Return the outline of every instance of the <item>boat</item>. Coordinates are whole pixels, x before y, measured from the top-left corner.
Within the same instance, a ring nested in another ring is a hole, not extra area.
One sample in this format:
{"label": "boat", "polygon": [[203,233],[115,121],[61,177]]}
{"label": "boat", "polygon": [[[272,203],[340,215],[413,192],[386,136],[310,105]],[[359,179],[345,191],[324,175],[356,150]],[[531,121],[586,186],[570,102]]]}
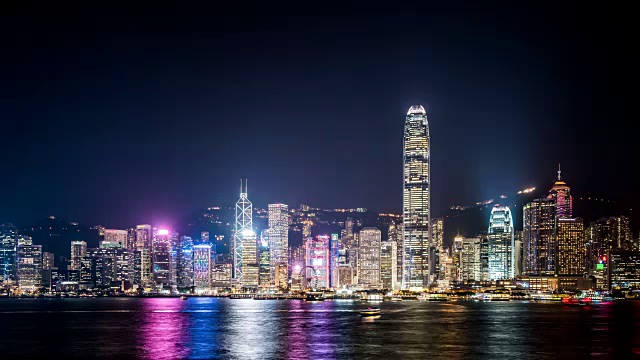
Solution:
{"label": "boat", "polygon": [[323,298],[322,294],[312,293],[307,293],[305,299],[305,301],[324,301],[324,296]]}
{"label": "boat", "polygon": [[365,310],[360,311],[360,315],[364,317],[377,316],[381,315],[381,312],[379,308],[368,308]]}
{"label": "boat", "polygon": [[404,300],[400,297],[394,297],[396,296],[392,297],[391,296],[391,301],[402,301]]}
{"label": "boat", "polygon": [[180,298],[180,300],[186,300],[189,298],[185,295],[181,295]]}

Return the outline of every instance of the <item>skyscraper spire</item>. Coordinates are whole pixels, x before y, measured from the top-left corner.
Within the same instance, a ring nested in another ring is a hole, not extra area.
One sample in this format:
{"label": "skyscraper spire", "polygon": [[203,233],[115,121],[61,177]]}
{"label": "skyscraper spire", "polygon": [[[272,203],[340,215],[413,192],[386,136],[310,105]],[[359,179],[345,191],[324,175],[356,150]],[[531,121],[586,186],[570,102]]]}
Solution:
{"label": "skyscraper spire", "polygon": [[558,181],[561,181],[561,171],[560,162],[558,165],[558,172],[557,170],[558,176]]}

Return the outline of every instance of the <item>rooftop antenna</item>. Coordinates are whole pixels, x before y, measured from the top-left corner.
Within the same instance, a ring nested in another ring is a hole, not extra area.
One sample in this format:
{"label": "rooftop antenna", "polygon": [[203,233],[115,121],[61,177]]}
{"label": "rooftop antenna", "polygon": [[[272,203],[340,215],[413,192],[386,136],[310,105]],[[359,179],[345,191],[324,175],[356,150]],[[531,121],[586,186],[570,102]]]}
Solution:
{"label": "rooftop antenna", "polygon": [[558,181],[561,181],[561,171],[560,162],[558,165],[558,172],[557,170],[558,176]]}

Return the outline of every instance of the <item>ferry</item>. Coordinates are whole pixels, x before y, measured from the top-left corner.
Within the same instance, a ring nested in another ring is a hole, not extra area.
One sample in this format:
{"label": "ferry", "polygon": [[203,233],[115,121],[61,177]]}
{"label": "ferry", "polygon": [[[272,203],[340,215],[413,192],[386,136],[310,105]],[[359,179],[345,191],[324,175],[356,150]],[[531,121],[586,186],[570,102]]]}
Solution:
{"label": "ferry", "polygon": [[186,300],[189,298],[185,295],[181,295],[180,298],[180,300]]}
{"label": "ferry", "polygon": [[444,293],[434,293],[428,295],[428,301],[448,301],[448,296]]}
{"label": "ferry", "polygon": [[368,308],[365,310],[360,311],[360,315],[364,317],[377,316],[381,315],[381,312],[379,308]]}
{"label": "ferry", "polygon": [[322,293],[311,293],[311,292],[306,294],[305,301],[324,301],[324,297]]}

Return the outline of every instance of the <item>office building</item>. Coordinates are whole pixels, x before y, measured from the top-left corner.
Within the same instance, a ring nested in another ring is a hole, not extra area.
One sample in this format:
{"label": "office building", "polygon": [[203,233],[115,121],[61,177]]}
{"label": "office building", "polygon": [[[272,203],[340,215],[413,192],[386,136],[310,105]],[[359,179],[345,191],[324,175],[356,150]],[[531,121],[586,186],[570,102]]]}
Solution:
{"label": "office building", "polygon": [[15,282],[16,278],[16,266],[17,244],[17,232],[15,226],[8,224],[2,224],[0,227],[0,284],[5,283],[10,284]]}
{"label": "office building", "polygon": [[193,272],[193,239],[189,236],[181,236],[180,240],[178,258],[177,266],[178,264],[177,281],[178,287],[184,288],[188,288],[194,285]]}
{"label": "office building", "polygon": [[315,238],[308,238],[305,243],[306,255],[306,266],[302,269],[306,283],[306,288],[330,288],[330,237],[326,235],[319,235]]}
{"label": "office building", "polygon": [[556,238],[558,248],[557,259],[557,274],[562,275],[584,275],[586,271],[586,244],[584,238],[584,233],[583,220],[580,218],[569,219],[571,218],[557,218],[557,225]]}
{"label": "office building", "polygon": [[289,218],[288,211],[288,206],[284,204],[268,204],[268,230],[269,246],[271,253],[271,262],[273,267],[279,263],[287,263]]}
{"label": "office building", "polygon": [[272,268],[270,259],[272,253],[270,249],[268,239],[267,241],[263,236],[260,240],[258,249],[259,263],[259,284],[261,288],[268,288],[274,286],[275,280],[275,268]]}
{"label": "office building", "polygon": [[555,233],[556,211],[556,205],[554,199],[545,198],[534,200],[523,207],[523,234],[522,236],[523,248],[524,275],[554,275],[556,271],[556,252],[557,246]]}
{"label": "office building", "polygon": [[17,238],[17,278],[18,288],[23,292],[36,292],[42,287],[42,245],[34,245],[31,238],[27,236],[18,236]]}
{"label": "office building", "polygon": [[482,281],[481,254],[481,238],[462,238],[461,263],[461,279],[463,283],[470,283]]}
{"label": "office building", "polygon": [[496,204],[492,209],[490,217],[488,232],[488,260],[489,280],[500,280],[513,278],[514,271],[513,267],[514,263],[514,256],[513,252],[514,244],[514,231],[512,215],[509,207]]}
{"label": "office building", "polygon": [[84,241],[71,241],[71,255],[69,269],[72,270],[80,270],[82,258],[86,256],[87,252],[87,243]]}
{"label": "office building", "polygon": [[404,180],[403,195],[403,278],[402,288],[407,289],[419,289],[428,287],[429,283],[430,209],[430,146],[429,129],[426,112],[421,105],[411,106],[407,113],[404,130],[403,171]]}
{"label": "office building", "polygon": [[211,288],[212,260],[212,251],[210,244],[193,245],[193,272],[194,284],[197,290],[207,290]]}
{"label": "office building", "polygon": [[153,277],[155,282],[158,287],[170,286],[173,284],[171,278],[173,266],[171,253],[173,249],[172,242],[172,233],[165,229],[159,229],[154,233],[153,242],[152,258],[153,268]]}
{"label": "office building", "polygon": [[357,263],[358,285],[364,288],[371,289],[378,289],[382,287],[382,283],[380,275],[380,261],[381,239],[381,231],[376,228],[367,227],[360,230],[359,235],[358,259]]}
{"label": "office building", "polygon": [[141,225],[137,225],[135,230],[136,236],[136,244],[135,251],[137,252],[136,256],[138,264],[136,267],[137,269],[138,275],[136,275],[136,283],[143,286],[149,286],[154,280],[152,260],[152,254],[153,232],[151,225],[143,224]]}
{"label": "office building", "polygon": [[383,289],[395,290],[399,290],[397,272],[397,243],[394,241],[381,242],[380,261],[380,275]]}
{"label": "office building", "polygon": [[240,283],[243,288],[247,288],[254,289],[258,287],[259,283],[259,268],[258,255],[257,238],[255,232],[252,230],[244,230],[242,234],[242,277]]}
{"label": "office building", "polygon": [[635,251],[619,250],[613,250],[610,254],[609,263],[610,269],[609,273],[610,277],[611,290],[619,289],[626,290],[640,289],[640,253]]}

